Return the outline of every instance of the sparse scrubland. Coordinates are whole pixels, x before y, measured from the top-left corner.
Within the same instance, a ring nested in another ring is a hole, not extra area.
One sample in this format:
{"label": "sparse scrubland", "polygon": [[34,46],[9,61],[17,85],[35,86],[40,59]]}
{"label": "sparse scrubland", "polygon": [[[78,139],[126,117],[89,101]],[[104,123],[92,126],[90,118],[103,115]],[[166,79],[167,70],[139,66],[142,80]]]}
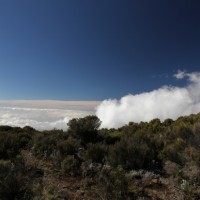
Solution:
{"label": "sparse scrubland", "polygon": [[100,129],[100,120],[95,116],[88,116],[84,118],[73,119],[68,122],[68,131],[59,130],[43,131],[38,131],[30,127],[19,128],[19,127],[0,126],[0,200],[14,200],[21,199],[25,200],[82,199],[121,200],[128,199],[177,199],[181,200],[186,199],[200,199],[200,114],[179,118],[175,121],[168,119],[162,122],[158,118],[148,122],[134,123],[132,122],[118,129]]}

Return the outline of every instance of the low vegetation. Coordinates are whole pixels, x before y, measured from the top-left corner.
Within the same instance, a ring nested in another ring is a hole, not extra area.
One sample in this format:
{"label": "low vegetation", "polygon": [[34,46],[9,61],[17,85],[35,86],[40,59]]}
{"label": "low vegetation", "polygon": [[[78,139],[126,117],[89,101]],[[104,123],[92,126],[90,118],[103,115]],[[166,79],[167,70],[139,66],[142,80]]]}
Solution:
{"label": "low vegetation", "polygon": [[118,129],[100,129],[100,120],[95,116],[88,116],[84,118],[74,119],[70,120],[67,124],[69,128],[66,132],[61,130],[42,131],[38,131],[28,126],[23,128],[6,126],[0,126],[0,199],[5,200],[13,200],[22,199],[26,200],[67,199],[100,199],[104,200],[141,199],[200,199],[200,114],[177,118],[176,122],[167,118],[163,123],[159,119],[155,119],[149,122],[134,123],[132,122]]}

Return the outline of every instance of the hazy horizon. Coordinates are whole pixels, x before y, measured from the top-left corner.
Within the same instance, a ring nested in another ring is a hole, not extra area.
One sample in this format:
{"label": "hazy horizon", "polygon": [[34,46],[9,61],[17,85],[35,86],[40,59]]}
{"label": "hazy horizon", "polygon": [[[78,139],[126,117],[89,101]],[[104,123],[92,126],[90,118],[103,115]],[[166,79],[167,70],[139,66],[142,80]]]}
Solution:
{"label": "hazy horizon", "polygon": [[39,130],[48,130],[56,128],[56,129],[60,129],[67,130],[67,123],[70,119],[83,117],[87,115],[91,115],[95,114],[95,108],[99,102],[87,101],[88,102],[78,101],[71,101],[37,100],[10,100],[8,101],[4,100],[0,100],[0,124],[3,125],[18,126],[22,127],[27,126],[31,126]]}

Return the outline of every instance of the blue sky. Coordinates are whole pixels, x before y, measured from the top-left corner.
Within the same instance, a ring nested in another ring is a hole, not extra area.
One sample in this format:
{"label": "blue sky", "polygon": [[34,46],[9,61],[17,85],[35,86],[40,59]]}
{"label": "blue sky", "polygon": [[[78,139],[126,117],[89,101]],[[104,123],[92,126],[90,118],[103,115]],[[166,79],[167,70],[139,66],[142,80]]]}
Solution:
{"label": "blue sky", "polygon": [[58,0],[17,0],[0,0],[0,99],[47,99],[70,100],[101,100],[109,98],[119,98],[130,93],[135,94],[150,91],[165,85],[174,85],[181,86],[185,82],[174,79],[173,75],[179,69],[185,70],[189,72],[200,71],[200,5],[199,1],[171,0],[141,0]]}

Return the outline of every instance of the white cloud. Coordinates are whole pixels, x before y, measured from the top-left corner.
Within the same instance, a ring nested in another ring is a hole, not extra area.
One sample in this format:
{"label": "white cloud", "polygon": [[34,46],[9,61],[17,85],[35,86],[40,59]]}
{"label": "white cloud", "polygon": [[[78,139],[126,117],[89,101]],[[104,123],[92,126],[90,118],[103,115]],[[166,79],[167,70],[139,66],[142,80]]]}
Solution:
{"label": "white cloud", "polygon": [[137,122],[144,121],[149,121],[155,118],[158,118],[162,120],[169,118],[175,119],[181,116],[187,115],[200,112],[200,72],[188,73],[184,71],[177,71],[179,72],[173,76],[179,79],[188,78],[189,82],[187,86],[182,88],[179,87],[165,86],[156,90],[149,92],[133,95],[130,94],[121,98],[120,100],[112,99],[105,100],[98,106],[96,110],[96,115],[101,119],[102,123],[101,127],[112,128],[116,128],[126,124],[131,121]]}
{"label": "white cloud", "polygon": [[55,101],[0,101],[0,125],[21,126],[19,127],[29,126],[33,127],[39,130],[48,130],[56,128],[56,129],[60,129],[67,130],[67,123],[70,119],[74,118],[78,118],[94,114],[94,107],[100,102],[77,102]]}
{"label": "white cloud", "polygon": [[186,72],[184,71],[178,70],[178,71],[175,75],[174,73],[174,77],[178,79],[182,79],[186,76]]}

